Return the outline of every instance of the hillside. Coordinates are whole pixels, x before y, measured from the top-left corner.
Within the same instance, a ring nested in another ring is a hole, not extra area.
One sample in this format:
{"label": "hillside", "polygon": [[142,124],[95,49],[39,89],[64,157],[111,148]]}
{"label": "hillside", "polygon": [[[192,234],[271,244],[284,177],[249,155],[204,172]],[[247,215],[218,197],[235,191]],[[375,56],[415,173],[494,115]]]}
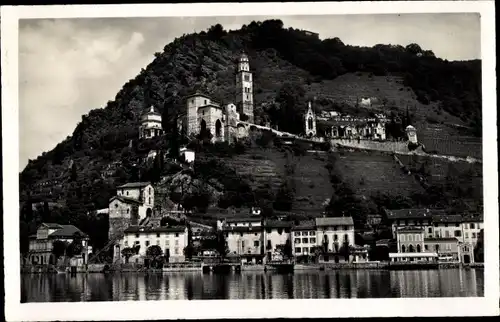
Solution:
{"label": "hillside", "polygon": [[[73,223],[80,227],[92,227],[95,218],[87,215],[96,209],[106,208],[116,186],[129,181],[158,179],[159,175],[172,175],[179,170],[169,161],[157,159],[153,162],[143,160],[151,149],[163,152],[176,150],[172,121],[183,112],[183,97],[196,90],[203,91],[222,103],[234,102],[235,62],[243,50],[248,53],[254,74],[255,114],[257,123],[269,121],[285,131],[300,133],[302,126],[302,114],[308,98],[316,98],[315,109],[341,109],[358,114],[369,114],[378,109],[404,118],[407,105],[427,149],[445,150],[457,154],[479,153],[478,146],[481,124],[480,61],[450,62],[434,57],[433,53],[414,44],[407,46],[378,45],[372,48],[345,45],[338,38],[319,40],[292,29],[284,29],[281,21],[254,22],[238,30],[227,32],[219,24],[204,32],[179,37],[154,56],[154,60],[132,79],[102,108],[96,107],[83,117],[70,137],[29,163],[20,175],[21,204],[39,201],[52,201],[65,206],[42,216],[22,212],[21,218],[30,223],[45,220]],[[320,161],[311,156],[298,158],[291,182],[277,180],[288,177],[283,170],[283,158],[268,152],[250,154],[233,153],[232,161],[221,163],[206,163],[222,167],[219,172],[196,174],[202,181],[209,177],[212,185],[221,189],[226,203],[247,203],[249,197],[234,198],[234,191],[241,188],[250,196],[264,181],[281,188],[282,200],[290,197],[288,185],[296,185],[292,208],[296,210],[319,205],[330,192]],[[140,113],[153,104],[162,114],[166,137],[149,142],[137,140]],[[367,110],[352,105],[353,97],[376,97],[382,103]],[[358,174],[346,168],[346,179],[357,185]],[[373,175],[363,161],[358,161],[362,173]],[[429,141],[438,137],[435,132],[447,139],[434,144]],[[375,185],[380,175],[365,179]],[[458,133],[463,146],[452,143]],[[384,170],[389,166],[373,161]],[[374,175],[383,170],[373,170]],[[388,185],[379,188],[391,189]]]}

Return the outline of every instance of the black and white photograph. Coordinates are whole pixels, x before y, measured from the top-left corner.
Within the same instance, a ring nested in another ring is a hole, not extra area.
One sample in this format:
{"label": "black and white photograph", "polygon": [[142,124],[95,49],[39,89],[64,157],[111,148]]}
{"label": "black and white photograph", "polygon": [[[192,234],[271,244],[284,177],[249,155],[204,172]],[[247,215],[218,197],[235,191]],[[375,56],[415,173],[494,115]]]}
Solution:
{"label": "black and white photograph", "polygon": [[9,320],[141,319],[166,318],[494,315],[499,310],[499,246],[494,1],[376,2],[360,3],[266,3],[2,7],[2,100],[5,284]]}

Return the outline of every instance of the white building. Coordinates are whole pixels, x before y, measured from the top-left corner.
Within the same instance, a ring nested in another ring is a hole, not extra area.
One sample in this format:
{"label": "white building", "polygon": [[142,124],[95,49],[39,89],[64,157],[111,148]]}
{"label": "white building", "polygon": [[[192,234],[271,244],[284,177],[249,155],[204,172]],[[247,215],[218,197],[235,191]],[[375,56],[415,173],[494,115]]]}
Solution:
{"label": "white building", "polygon": [[185,147],[184,147],[179,150],[180,157],[184,159],[185,162],[190,163],[194,162],[195,160],[195,151],[192,150]]}
{"label": "white building", "polygon": [[292,256],[293,254],[293,243],[291,240],[291,229],[293,224],[291,222],[279,221],[275,221],[267,220],[264,225],[264,234],[263,238],[265,242],[264,248],[267,256],[267,260],[274,260],[278,256],[282,256],[282,253],[287,242],[288,242],[290,247],[292,247]]}
{"label": "white building", "polygon": [[243,262],[255,262],[253,263],[261,262],[264,255],[263,246],[264,234],[261,223],[261,219],[258,217],[249,217],[245,218],[232,218],[228,219],[223,223],[222,228],[225,235],[228,248],[229,255],[236,256],[240,256]]}
{"label": "white building", "polygon": [[317,133],[316,128],[316,116],[312,108],[311,103],[310,101],[308,104],[308,109],[306,113],[304,114],[305,130],[305,135],[308,136],[316,136]]}
{"label": "white building", "polygon": [[303,259],[308,260],[310,256],[315,256],[315,248],[318,246],[316,226],[315,225],[315,221],[306,221],[300,223],[292,228],[292,240],[293,254],[297,260],[303,256]]}
{"label": "white building", "polygon": [[323,217],[321,218],[316,218],[317,240],[319,244],[322,248],[325,244],[328,252],[334,253],[338,253],[342,246],[346,245],[350,246],[354,246],[354,223],[352,217]]}
{"label": "white building", "polygon": [[117,196],[122,196],[128,198],[137,200],[141,202],[144,206],[154,208],[154,189],[151,184],[152,183],[146,182],[131,182],[133,183],[128,183],[121,186],[117,187]]}
{"label": "white building", "polygon": [[162,118],[160,113],[156,112],[152,105],[148,111],[142,115],[139,130],[139,139],[148,139],[159,136],[163,134],[162,123]]}
{"label": "white building", "polygon": [[185,262],[184,248],[189,244],[188,235],[188,228],[184,226],[162,227],[149,227],[131,226],[124,230],[124,235],[119,244],[119,253],[124,263],[125,261],[121,253],[122,250],[126,248],[134,248],[139,246],[139,250],[137,256],[131,257],[131,261],[139,262],[146,256],[147,250],[150,246],[157,245],[162,249],[162,252],[168,262]]}
{"label": "white building", "polygon": [[408,138],[408,141],[412,143],[417,144],[418,142],[417,136],[417,132],[416,128],[411,125],[408,125],[405,130]]}

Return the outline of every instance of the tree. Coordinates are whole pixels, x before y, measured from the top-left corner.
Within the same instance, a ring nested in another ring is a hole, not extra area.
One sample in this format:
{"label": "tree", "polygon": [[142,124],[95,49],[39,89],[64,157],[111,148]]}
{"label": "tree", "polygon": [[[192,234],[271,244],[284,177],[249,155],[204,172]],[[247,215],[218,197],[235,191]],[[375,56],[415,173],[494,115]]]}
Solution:
{"label": "tree", "polygon": [[217,236],[216,241],[217,241],[216,248],[217,251],[220,255],[222,260],[223,259],[226,257],[226,256],[228,252],[228,247],[225,236],[223,231],[218,231],[216,235]]}
{"label": "tree", "polygon": [[66,242],[59,240],[55,240],[52,245],[52,254],[53,254],[55,258],[55,262],[57,263],[57,261],[61,256],[65,255],[68,244]]}
{"label": "tree", "polygon": [[73,235],[73,240],[68,246],[66,251],[66,255],[70,258],[71,258],[82,253],[83,249],[82,240],[82,236],[79,232],[75,232]]}
{"label": "tree", "polygon": [[70,180],[72,181],[76,181],[78,176],[76,165],[77,164],[73,162],[71,167],[71,171]]}
{"label": "tree", "polygon": [[185,259],[191,260],[193,255],[194,255],[194,248],[192,244],[190,242],[183,250],[184,256],[187,258]]}
{"label": "tree", "polygon": [[127,248],[122,249],[121,253],[124,258],[125,256],[125,262],[128,263],[130,257],[131,257],[136,253],[134,249],[130,247],[125,247]]}
{"label": "tree", "polygon": [[296,134],[299,134],[303,132],[303,113],[306,107],[305,94],[305,90],[302,86],[297,84],[285,83],[280,89],[276,97],[276,101],[279,105],[279,110],[274,112],[275,118],[272,118],[272,123],[279,126],[280,130]]}
{"label": "tree", "polygon": [[477,262],[484,262],[484,229],[481,229],[479,233],[478,234],[478,239],[475,247],[474,248],[474,255],[475,259],[473,259]]}
{"label": "tree", "polygon": [[158,268],[159,265],[160,267],[160,261],[159,263],[158,258],[162,256],[163,252],[160,246],[156,245],[150,245],[146,250],[146,256],[152,259],[151,266],[154,268]]}
{"label": "tree", "polygon": [[291,243],[290,238],[288,238],[285,243],[283,250],[284,256],[289,259],[293,257],[293,252]]}
{"label": "tree", "polygon": [[346,241],[344,241],[339,251],[342,256],[343,256],[346,261],[349,261],[350,251],[350,246],[348,242]]}

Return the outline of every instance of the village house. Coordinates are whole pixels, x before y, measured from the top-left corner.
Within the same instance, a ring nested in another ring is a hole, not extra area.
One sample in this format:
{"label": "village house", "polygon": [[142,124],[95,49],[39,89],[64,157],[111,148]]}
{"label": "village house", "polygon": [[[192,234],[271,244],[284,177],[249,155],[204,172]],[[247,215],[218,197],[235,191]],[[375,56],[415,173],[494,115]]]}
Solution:
{"label": "village house", "polygon": [[398,210],[387,210],[386,212],[387,218],[391,224],[392,231],[394,239],[396,236],[396,231],[400,228],[409,226],[414,227],[418,227],[423,229],[425,237],[434,237],[432,221],[433,214],[435,214],[437,210],[421,209],[400,209]]}
{"label": "village house", "polygon": [[323,217],[321,218],[316,218],[316,234],[318,243],[323,250],[322,254],[320,257],[320,262],[329,262],[331,257],[336,262],[340,262],[342,247],[354,246],[354,223],[352,217]]}
{"label": "village house", "polygon": [[396,233],[397,253],[389,253],[389,259],[393,262],[435,262],[438,258],[438,254],[430,250],[425,250],[425,227],[409,226],[407,227],[403,227],[397,228]]}
{"label": "village house", "polygon": [[128,262],[143,263],[147,253],[147,249],[151,246],[155,245],[160,247],[163,255],[169,263],[185,261],[184,248],[189,244],[188,235],[188,228],[184,226],[158,227],[151,227],[131,226],[124,230],[124,234],[119,243],[118,253],[123,261],[125,263],[125,259],[121,253],[122,249],[139,247],[138,253],[130,258]]}
{"label": "village house", "polygon": [[461,262],[461,256],[460,252],[459,241],[453,237],[449,238],[425,238],[425,242],[424,247],[425,251],[434,252],[438,254],[438,260],[448,262]]}
{"label": "village house", "polygon": [[73,225],[62,225],[55,223],[42,223],[38,228],[36,234],[30,236],[29,245],[28,262],[32,264],[40,264],[42,265],[51,264],[50,260],[53,248],[53,243],[58,240],[64,242],[69,245],[78,235],[81,240],[83,249],[82,254],[77,256],[79,260],[77,262],[78,265],[84,265],[88,263],[88,257],[92,250],[88,243],[88,236],[79,229]]}
{"label": "village house", "polygon": [[297,261],[302,262],[309,262],[312,258],[316,256],[315,251],[318,244],[317,242],[315,221],[305,221],[300,223],[292,228],[292,242],[293,254]]}
{"label": "village house", "polygon": [[264,224],[264,230],[265,250],[268,261],[273,260],[282,260],[284,247],[288,243],[289,247],[292,247],[292,241],[290,240],[291,236],[290,235],[292,226],[292,222],[271,220],[267,220]]}
{"label": "village house", "polygon": [[264,235],[260,217],[251,217],[229,218],[222,223],[221,228],[225,235],[228,248],[228,255],[233,256],[240,257],[243,262],[261,263],[264,255],[263,247]]}
{"label": "village house", "polygon": [[432,216],[432,220],[434,228],[434,237],[448,238],[453,237],[457,238],[462,243],[468,243],[475,246],[479,237],[480,232],[483,228],[483,220],[481,215],[447,215],[444,214]]}

